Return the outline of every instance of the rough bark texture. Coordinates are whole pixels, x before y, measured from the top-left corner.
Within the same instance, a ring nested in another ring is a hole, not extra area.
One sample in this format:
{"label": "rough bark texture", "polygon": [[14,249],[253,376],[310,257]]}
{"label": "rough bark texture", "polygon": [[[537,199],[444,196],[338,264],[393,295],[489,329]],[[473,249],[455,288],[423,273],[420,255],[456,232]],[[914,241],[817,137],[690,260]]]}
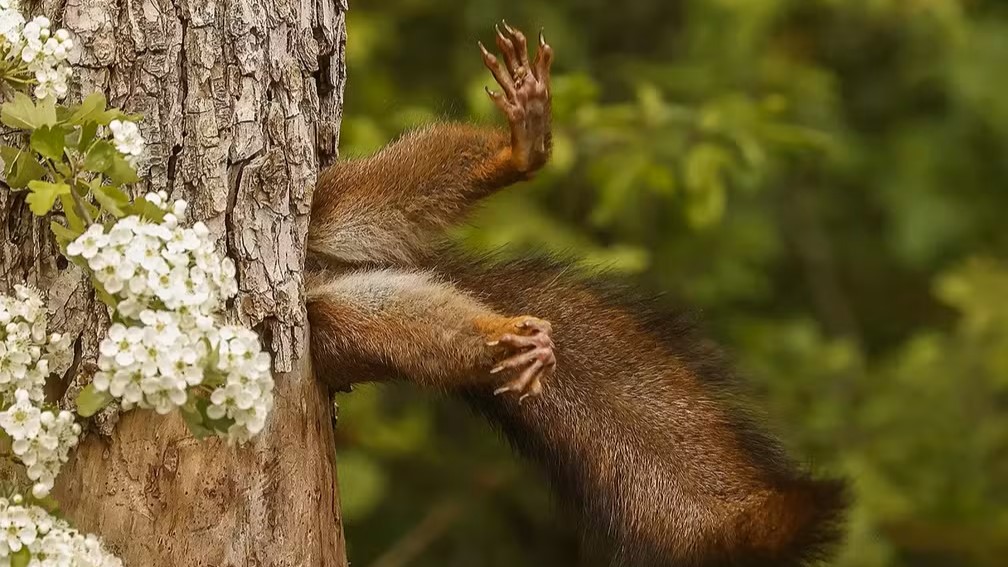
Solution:
{"label": "rough bark texture", "polygon": [[[238,265],[240,291],[232,316],[258,329],[274,356],[277,384],[276,406],[266,430],[250,445],[235,450],[218,441],[195,441],[178,418],[139,411],[118,416],[107,411],[59,477],[56,494],[65,513],[83,530],[99,533],[129,566],[346,565],[334,468],[331,407],[326,391],[313,377],[309,364],[301,275],[311,193],[319,165],[336,155],[344,79],[345,0],[46,0],[26,11],[45,14],[75,33],[79,92],[105,91],[112,103],[145,116],[141,126],[149,148],[141,173],[146,190],[167,190],[172,197],[189,200],[191,219],[205,221]],[[1,192],[0,287],[28,281],[49,294],[54,329],[78,334],[78,360],[93,358],[107,319],[80,273],[58,258],[46,224],[32,218],[21,196]],[[65,405],[82,386],[76,363],[67,383],[52,392]]]}

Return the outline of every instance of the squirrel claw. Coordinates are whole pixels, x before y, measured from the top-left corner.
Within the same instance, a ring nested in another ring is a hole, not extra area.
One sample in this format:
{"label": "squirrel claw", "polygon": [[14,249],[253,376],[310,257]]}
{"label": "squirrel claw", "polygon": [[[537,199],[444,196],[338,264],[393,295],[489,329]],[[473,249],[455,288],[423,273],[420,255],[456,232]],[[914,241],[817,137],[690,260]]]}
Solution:
{"label": "squirrel claw", "polygon": [[523,403],[526,398],[540,394],[542,391],[542,386],[539,378],[543,365],[541,361],[536,360],[532,365],[525,369],[519,377],[494,390],[494,396],[509,392],[520,393],[519,403]]}
{"label": "squirrel claw", "polygon": [[530,63],[527,37],[519,30],[505,23],[495,26],[495,39],[500,55],[496,56],[480,44],[481,53],[484,64],[501,88],[501,93],[488,93],[494,104],[508,120],[512,139],[512,162],[518,171],[530,176],[544,165],[551,151],[551,134],[550,69],[553,58],[552,47],[547,44],[541,30],[538,39],[538,47],[534,61]]}
{"label": "squirrel claw", "polygon": [[505,370],[521,370],[520,374],[495,390],[493,395],[500,395],[507,392],[520,393],[519,402],[523,402],[526,398],[539,395],[543,389],[541,380],[553,372],[556,364],[553,341],[551,337],[552,327],[547,321],[531,317],[526,317],[513,324],[514,328],[523,334],[504,334],[499,339],[488,342],[488,346],[503,346],[513,353],[491,369],[490,374],[496,374]]}

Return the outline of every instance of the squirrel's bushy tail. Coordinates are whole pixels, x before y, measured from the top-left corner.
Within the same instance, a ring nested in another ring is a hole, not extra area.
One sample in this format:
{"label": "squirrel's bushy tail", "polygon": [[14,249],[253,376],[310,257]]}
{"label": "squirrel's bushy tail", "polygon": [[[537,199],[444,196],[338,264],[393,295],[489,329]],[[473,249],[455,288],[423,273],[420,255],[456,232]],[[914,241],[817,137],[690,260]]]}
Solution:
{"label": "squirrel's bushy tail", "polygon": [[816,479],[805,477],[787,481],[769,491],[764,499],[741,515],[738,530],[745,543],[732,552],[733,557],[729,564],[751,567],[802,565],[825,559],[842,535],[841,520],[849,503],[847,487],[843,482],[831,479]]}
{"label": "squirrel's bushy tail", "polygon": [[545,468],[557,493],[578,518],[587,544],[598,549],[610,567],[749,567],[805,565],[824,556],[841,535],[840,524],[848,500],[842,481],[814,479],[785,455],[779,444],[749,418],[732,387],[734,380],[715,347],[694,332],[691,318],[656,310],[654,299],[635,298],[629,288],[600,284],[597,278],[581,278],[571,268],[546,262],[497,263],[487,270],[472,260],[446,265],[442,259],[438,264],[463,289],[467,289],[503,313],[536,315],[552,322],[558,363],[541,396],[521,404],[476,390],[467,394],[468,401],[497,424],[517,449]]}

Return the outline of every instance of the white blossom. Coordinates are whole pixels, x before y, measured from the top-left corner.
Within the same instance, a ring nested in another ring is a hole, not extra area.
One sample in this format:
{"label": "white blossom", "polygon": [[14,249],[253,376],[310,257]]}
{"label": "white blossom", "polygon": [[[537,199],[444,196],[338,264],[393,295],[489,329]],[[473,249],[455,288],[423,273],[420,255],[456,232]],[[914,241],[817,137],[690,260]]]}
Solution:
{"label": "white blossom", "polygon": [[62,64],[52,67],[47,66],[39,69],[34,73],[38,84],[35,86],[34,93],[37,98],[41,100],[51,97],[61,99],[65,97],[69,90],[68,82],[72,75],[72,70],[68,65]]}
{"label": "white blossom", "polygon": [[[130,121],[112,120],[108,128],[112,132],[113,142],[119,152],[123,154],[130,163],[135,166],[139,157],[143,153],[145,142],[136,123]],[[160,199],[153,204],[161,205]]]}
{"label": "white blossom", "polygon": [[217,318],[228,300],[237,293],[236,270],[233,261],[217,253],[211,233],[202,222],[189,227],[178,224],[188,207],[184,201],[169,203],[165,192],[147,194],[144,199],[171,216],[167,222],[156,223],[136,216],[121,219],[107,229],[96,224],[67,246],[67,256],[91,270],[96,281],[112,296],[117,320],[99,346],[98,370],[93,381],[94,388],[119,400],[126,409],[137,407],[167,413],[186,405],[191,410],[203,397],[208,418],[221,421],[213,427],[231,441],[243,442],[262,430],[273,403],[273,383],[269,355],[262,351],[257,334],[243,327],[218,325]]}
{"label": "white blossom", "polygon": [[3,408],[15,401],[15,391],[24,390],[32,402],[40,402],[44,397],[45,380],[51,374],[64,372],[70,365],[72,354],[70,343],[71,337],[55,333],[47,334],[47,316],[42,299],[37,291],[25,286],[16,286],[14,296],[0,296],[0,401]]}
{"label": "white blossom", "polygon": [[[201,230],[198,223],[193,228],[179,226],[169,227],[133,215],[117,221],[108,231],[100,224],[91,225],[84,233],[67,245],[67,255],[90,268],[99,284],[119,302],[119,312],[127,319],[136,319],[143,310],[182,311],[209,316],[220,311],[227,300],[237,294],[236,269],[231,260],[218,254],[208,231]],[[146,199],[157,201],[157,194],[149,194]],[[184,205],[173,208],[184,213]]]}
{"label": "white blossom", "polygon": [[9,565],[12,554],[26,548],[30,554],[29,567],[122,567],[122,561],[104,549],[100,540],[94,535],[80,533],[65,521],[54,517],[38,506],[24,504],[20,495],[10,499],[0,498],[0,565]]}
{"label": "white blossom", "polygon": [[81,430],[70,412],[62,411],[57,413],[47,410],[42,410],[33,403],[27,391],[19,389],[15,394],[16,402],[0,414],[0,425],[11,438],[13,454],[26,466],[28,478],[35,483],[32,492],[37,497],[44,497],[51,491],[56,477],[61,467],[68,459],[70,450],[77,445]]}
{"label": "white blossom", "polygon": [[80,256],[86,259],[90,259],[98,253],[99,249],[105,246],[108,242],[108,237],[104,234],[104,230],[101,225],[95,224],[89,227],[83,234],[72,242],[68,244],[67,251],[68,255],[73,256]]}
{"label": "white blossom", "polygon": [[163,415],[190,402],[190,388],[203,384],[213,388],[206,413],[213,420],[225,419],[234,422],[226,436],[235,441],[246,441],[261,430],[273,405],[273,381],[270,371],[270,357],[261,350],[257,334],[248,329],[234,326],[207,327],[203,319],[170,311],[156,311],[145,308],[133,325],[114,324],[100,346],[99,367],[93,382],[94,387],[119,399],[126,409],[137,407],[152,409]]}
{"label": "white blossom", "polygon": [[8,58],[20,60],[35,77],[37,84],[34,90],[35,95],[39,100],[51,97],[64,98],[68,91],[68,82],[73,72],[66,61],[73,46],[73,41],[68,31],[63,29],[52,32],[49,19],[41,15],[26,22],[16,4],[10,0],[3,0],[0,4],[0,36]]}
{"label": "white blossom", "polygon": [[41,431],[41,410],[33,405],[26,390],[17,390],[16,395],[17,402],[7,410],[0,413],[0,425],[12,439],[34,438]]}
{"label": "white blossom", "polygon": [[207,414],[214,419],[229,418],[236,421],[228,435],[234,440],[245,441],[262,430],[267,416],[273,405],[273,381],[270,371],[270,356],[261,350],[257,335],[246,327],[226,326],[211,335],[210,342],[217,359],[216,370],[225,377],[224,383],[218,386],[210,396],[211,405],[207,409]]}
{"label": "white blossom", "polygon": [[28,63],[32,63],[43,55],[44,43],[50,36],[50,20],[44,16],[38,16],[25,24],[22,30],[22,34],[25,44],[21,52],[21,57],[24,62]]}
{"label": "white blossom", "polygon": [[28,476],[34,482],[33,493],[37,496],[48,494],[62,464],[67,460],[70,448],[76,445],[80,429],[69,412],[54,413],[41,407],[46,379],[51,373],[62,373],[69,367],[71,358],[70,337],[56,333],[48,334],[44,303],[36,290],[25,286],[16,286],[14,296],[0,296],[0,409],[0,426],[11,439],[14,456],[26,467]]}
{"label": "white blossom", "polygon": [[17,52],[23,44],[23,38],[21,31],[25,23],[25,20],[14,0],[0,0],[0,36],[5,44],[11,52]]}

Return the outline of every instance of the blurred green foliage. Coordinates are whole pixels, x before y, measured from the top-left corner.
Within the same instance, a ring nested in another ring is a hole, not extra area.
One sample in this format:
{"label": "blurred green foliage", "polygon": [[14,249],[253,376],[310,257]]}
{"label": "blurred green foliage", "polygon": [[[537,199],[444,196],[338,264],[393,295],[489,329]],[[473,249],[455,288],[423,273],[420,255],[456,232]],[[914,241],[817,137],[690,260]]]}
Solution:
{"label": "blurred green foliage", "polygon": [[[634,275],[646,287],[674,292],[703,309],[714,335],[730,348],[774,426],[794,451],[853,479],[857,500],[840,566],[1003,566],[1008,550],[1008,186],[1008,6],[994,0],[499,0],[355,2],[348,23],[350,72],[341,147],[345,157],[367,154],[404,130],[432,120],[495,120],[482,86],[490,83],[475,46],[502,17],[533,32],[541,24],[555,49],[556,159],[535,181],[499,194],[456,235],[477,249],[547,250]],[[339,460],[350,560],[358,566],[574,565],[576,538],[555,511],[539,476],[515,459],[484,423],[456,404],[402,388],[366,387],[340,399]]]}

